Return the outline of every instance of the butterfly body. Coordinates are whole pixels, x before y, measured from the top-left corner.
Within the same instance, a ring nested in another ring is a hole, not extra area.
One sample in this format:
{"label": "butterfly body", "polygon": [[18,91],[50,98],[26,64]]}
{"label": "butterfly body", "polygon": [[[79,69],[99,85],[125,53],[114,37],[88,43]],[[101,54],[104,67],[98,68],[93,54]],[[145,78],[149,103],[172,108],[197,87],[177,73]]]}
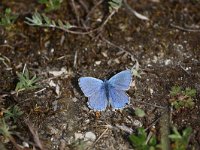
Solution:
{"label": "butterfly body", "polygon": [[88,106],[92,109],[96,111],[101,111],[105,110],[107,106],[111,106],[114,109],[120,109],[124,108],[125,105],[129,103],[129,98],[125,91],[126,91],[130,88],[129,87],[132,80],[132,75],[130,70],[125,70],[115,75],[108,80],[102,81],[102,80],[91,77],[81,77],[79,80],[79,85],[85,96],[88,97]]}

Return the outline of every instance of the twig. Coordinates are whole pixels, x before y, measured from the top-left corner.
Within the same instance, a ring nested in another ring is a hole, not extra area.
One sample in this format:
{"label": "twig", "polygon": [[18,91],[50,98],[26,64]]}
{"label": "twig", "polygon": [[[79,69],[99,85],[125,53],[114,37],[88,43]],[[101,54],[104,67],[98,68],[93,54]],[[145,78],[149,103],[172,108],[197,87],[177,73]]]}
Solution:
{"label": "twig", "polygon": [[74,0],[71,0],[72,6],[74,10],[78,24],[80,25],[80,19],[79,14],[76,7]]}
{"label": "twig", "polygon": [[116,12],[117,11],[112,11],[101,25],[100,25],[98,30],[99,32],[96,37],[97,38],[100,36],[101,32],[103,29],[103,28],[111,18]]}
{"label": "twig", "polygon": [[89,149],[94,147],[97,142],[101,139],[103,135],[107,132],[109,128],[106,128],[104,131],[97,139]]}
{"label": "twig", "polygon": [[16,134],[14,131],[13,135],[17,136],[20,140],[24,141],[32,145],[33,146],[38,146],[36,144],[30,141],[29,141],[25,138],[21,136],[20,135],[20,134],[16,132]]}
{"label": "twig", "polygon": [[4,45],[0,45],[0,47],[7,47],[13,50],[14,48],[14,47],[8,44],[2,44]]}
{"label": "twig", "polygon": [[26,123],[30,131],[33,136],[34,141],[37,145],[37,148],[38,146],[41,150],[45,150],[43,147],[43,146],[39,138],[38,132],[34,129],[32,124],[28,121],[26,121]]}
{"label": "twig", "polygon": [[149,19],[149,18],[137,12],[132,8],[130,6],[127,2],[127,0],[124,0],[124,3],[128,10],[132,13],[138,18],[142,20],[144,20],[148,21]]}
{"label": "twig", "polygon": [[138,100],[134,100],[132,101],[138,102],[149,105],[155,107],[162,109],[166,109],[167,107],[160,106],[155,104],[151,104],[143,101]]}
{"label": "twig", "polygon": [[9,139],[15,147],[17,150],[21,150],[23,149],[19,147],[14,138],[13,138],[10,134]]}
{"label": "twig", "polygon": [[149,127],[145,128],[145,132],[146,131],[154,125],[161,119],[162,115],[166,113],[168,111],[165,111],[156,119],[149,125],[147,126]]}
{"label": "twig", "polygon": [[188,71],[181,65],[180,64],[180,68],[184,71],[189,75],[190,75]]}
{"label": "twig", "polygon": [[119,46],[118,46],[110,41],[101,36],[102,40],[108,44],[112,46],[117,48],[123,52],[129,54],[127,55],[131,56],[131,60],[135,61],[134,55],[132,54],[128,51],[124,49]]}
{"label": "twig", "polygon": [[33,93],[37,94],[42,92],[47,89],[45,88],[47,87],[43,88]]}
{"label": "twig", "polygon": [[22,74],[24,74],[26,69],[26,65],[27,67],[26,62],[23,68]]}
{"label": "twig", "polygon": [[150,132],[147,137],[145,144],[147,144],[151,138],[153,134],[151,131]]}
{"label": "twig", "polygon": [[105,0],[100,0],[90,11],[87,15],[86,17],[86,21],[85,21],[86,23],[89,19],[89,16],[95,11],[93,10],[97,10],[95,9]]}
{"label": "twig", "polygon": [[87,14],[89,12],[87,4],[84,3],[84,0],[78,0],[78,2],[82,5],[86,12]]}
{"label": "twig", "polygon": [[196,29],[189,29],[179,26],[175,25],[171,23],[170,26],[177,29],[188,32],[200,32],[200,30]]}
{"label": "twig", "polygon": [[133,132],[132,128],[126,127],[128,126],[116,124],[116,127],[123,131],[127,133],[132,134]]}
{"label": "twig", "polygon": [[73,63],[74,67],[75,68],[76,68],[77,62],[77,52],[76,50],[74,57],[74,65]]}

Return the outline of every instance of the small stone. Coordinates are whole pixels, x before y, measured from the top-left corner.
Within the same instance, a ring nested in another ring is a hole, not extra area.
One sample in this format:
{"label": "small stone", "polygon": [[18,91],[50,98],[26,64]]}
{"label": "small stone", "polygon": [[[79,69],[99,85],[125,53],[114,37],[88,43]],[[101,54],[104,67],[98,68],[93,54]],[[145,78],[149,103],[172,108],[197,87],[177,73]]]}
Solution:
{"label": "small stone", "polygon": [[87,119],[83,122],[87,124],[91,122],[89,121],[91,120]]}
{"label": "small stone", "polygon": [[115,63],[119,64],[120,62],[118,58],[114,59]]}
{"label": "small stone", "polygon": [[100,65],[101,63],[101,61],[95,61],[96,66],[97,65]]}
{"label": "small stone", "polygon": [[27,142],[23,141],[23,143],[22,141],[23,147],[28,148],[29,148],[29,144]]}
{"label": "small stone", "polygon": [[164,61],[165,65],[168,65],[172,63],[173,62],[169,59],[168,59]]}
{"label": "small stone", "polygon": [[62,67],[60,71],[54,71],[56,70],[50,71],[49,70],[49,74],[52,74],[54,76],[61,76],[63,74],[67,74],[67,72],[66,68]]}
{"label": "small stone", "polygon": [[56,100],[52,102],[53,110],[56,111],[58,107],[58,101]]}
{"label": "small stone", "polygon": [[75,136],[75,141],[81,139],[85,138],[83,137],[85,136],[81,133],[75,133],[74,138]]}
{"label": "small stone", "polygon": [[53,80],[50,80],[49,85],[51,87],[56,87],[56,85]]}
{"label": "small stone", "polygon": [[87,141],[95,141],[96,140],[96,136],[93,132],[89,131],[90,132],[86,132],[85,135],[84,140]]}
{"label": "small stone", "polygon": [[149,88],[149,91],[152,96],[154,92],[155,91],[151,88]]}
{"label": "small stone", "polygon": [[73,98],[72,99],[73,102],[77,102],[79,100],[75,97]]}
{"label": "small stone", "polygon": [[49,132],[49,134],[54,135],[58,134],[59,130],[51,126],[47,126],[47,128]]}
{"label": "small stone", "polygon": [[108,57],[107,52],[102,52],[102,54],[104,57]]}
{"label": "small stone", "polygon": [[142,123],[138,120],[135,120],[133,123],[133,125],[138,127],[142,127]]}

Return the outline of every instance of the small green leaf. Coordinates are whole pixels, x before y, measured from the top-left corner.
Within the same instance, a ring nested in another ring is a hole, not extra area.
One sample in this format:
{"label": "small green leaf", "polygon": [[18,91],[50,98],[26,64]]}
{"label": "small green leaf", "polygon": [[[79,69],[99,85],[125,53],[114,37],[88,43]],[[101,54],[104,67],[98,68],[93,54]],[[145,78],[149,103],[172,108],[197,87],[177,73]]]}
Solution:
{"label": "small green leaf", "polygon": [[179,94],[180,92],[181,94],[181,87],[179,86],[174,86],[171,88],[170,95],[175,96]]}
{"label": "small green leaf", "polygon": [[135,115],[139,117],[144,117],[145,116],[145,112],[141,109],[139,108],[135,108]]}
{"label": "small green leaf", "polygon": [[192,132],[192,128],[191,127],[187,127],[184,131],[183,129],[183,137],[187,137],[185,138],[189,137]]}
{"label": "small green leaf", "polygon": [[109,6],[109,10],[110,12],[115,11],[116,11],[120,8],[122,4],[122,0],[111,0],[108,2]]}
{"label": "small green leaf", "polygon": [[6,8],[5,13],[7,14],[11,14],[11,12],[12,12],[10,8]]}
{"label": "small green leaf", "polygon": [[196,95],[196,90],[191,88],[186,88],[184,94],[188,96],[193,97]]}

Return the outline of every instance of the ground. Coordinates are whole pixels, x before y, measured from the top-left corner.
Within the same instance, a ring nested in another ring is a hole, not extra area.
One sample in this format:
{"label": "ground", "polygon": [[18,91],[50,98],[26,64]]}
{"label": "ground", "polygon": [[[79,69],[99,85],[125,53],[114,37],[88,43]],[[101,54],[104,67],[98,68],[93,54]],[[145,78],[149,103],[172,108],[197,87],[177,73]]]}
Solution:
{"label": "ground", "polygon": [[[0,103],[1,111],[15,105],[19,106],[23,113],[15,124],[16,127],[13,131],[13,137],[16,143],[24,146],[28,143],[30,150],[33,147],[40,147],[35,139],[37,133],[43,149],[91,149],[124,150],[133,148],[128,138],[129,134],[135,133],[137,128],[141,126],[149,130],[153,130],[160,140],[162,124],[162,116],[167,114],[169,118],[168,124],[175,126],[181,131],[185,128],[190,126],[192,131],[188,148],[200,149],[200,45],[199,41],[200,33],[200,4],[198,0],[170,1],[154,0],[146,1],[128,1],[128,4],[139,13],[149,17],[148,21],[137,17],[123,4],[100,30],[85,35],[79,34],[74,34],[61,30],[53,28],[46,28],[35,26],[30,26],[24,23],[25,17],[30,17],[36,10],[43,12],[45,6],[33,0],[29,1],[20,0],[19,2],[3,0],[0,4],[0,12],[2,13],[8,7],[19,16],[13,25],[9,29],[4,26],[0,26],[0,57],[2,58],[0,62]],[[90,76],[102,79],[108,79],[115,74],[123,70],[132,68],[135,64],[139,64],[139,69],[141,78],[135,76],[128,92],[130,98],[130,104],[122,110],[113,111],[109,108],[105,111],[99,112],[95,112],[87,107],[87,99],[81,91],[78,85],[78,78],[84,76]],[[85,2],[80,0],[75,2],[73,7],[73,1],[64,1],[59,9],[51,12],[45,12],[50,18],[57,19],[66,20],[75,25],[84,27],[84,25],[93,28],[99,27],[109,14],[107,2],[102,2],[89,14],[98,1]],[[188,87],[195,89],[196,93],[194,100],[195,105],[191,108],[183,108],[179,110],[172,109],[170,102],[170,89],[176,85],[184,89]],[[27,90],[16,93],[15,88],[18,81],[17,72],[21,73],[25,65],[33,77],[35,73],[39,79],[38,83],[39,87],[35,89]],[[135,108],[140,108],[144,110],[146,114],[143,118],[136,116],[134,112]],[[12,142],[2,142],[7,149],[16,149]],[[35,133],[31,133],[31,129],[34,129]],[[13,122],[12,120],[9,125],[11,126]]]}

